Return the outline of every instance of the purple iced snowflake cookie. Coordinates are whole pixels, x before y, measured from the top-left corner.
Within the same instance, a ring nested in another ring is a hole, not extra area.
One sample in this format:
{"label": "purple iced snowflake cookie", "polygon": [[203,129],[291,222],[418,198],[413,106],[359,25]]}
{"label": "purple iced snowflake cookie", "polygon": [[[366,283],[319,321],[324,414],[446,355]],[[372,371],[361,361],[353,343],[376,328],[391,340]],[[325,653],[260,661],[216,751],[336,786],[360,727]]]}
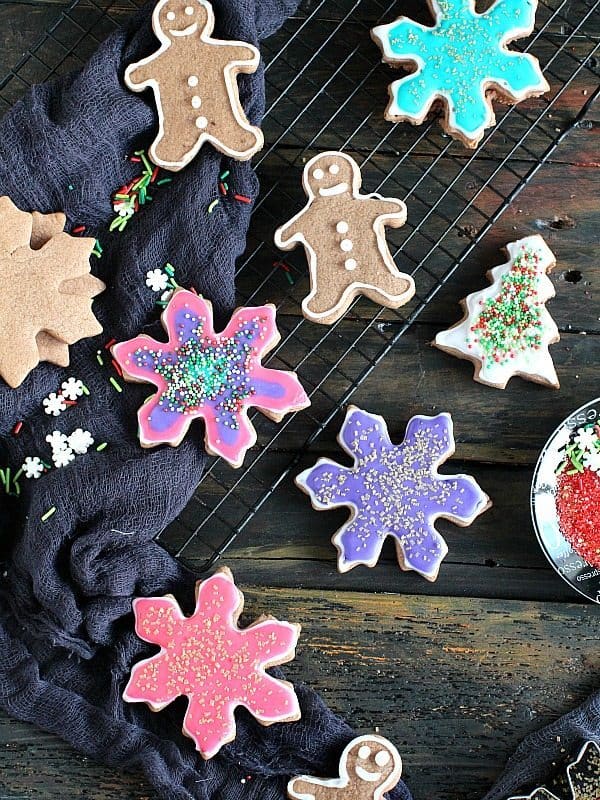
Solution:
{"label": "purple iced snowflake cookie", "polygon": [[369,413],[350,405],[338,438],[340,445],[355,461],[350,469],[328,459],[319,459],[317,463],[297,476],[296,484],[309,495],[314,509],[325,510],[345,506],[351,508],[351,518],[335,533],[332,540],[338,551],[338,570],[343,573],[361,563],[372,568],[377,563],[385,538],[389,535],[395,539],[398,560],[402,570],[413,570],[433,582],[447,551],[446,542],[433,525],[440,516],[466,527],[492,504],[471,475],[440,475],[436,470],[455,450],[452,419],[447,412],[433,417],[415,416],[409,420],[404,441],[398,445],[392,445],[385,420],[381,416]]}

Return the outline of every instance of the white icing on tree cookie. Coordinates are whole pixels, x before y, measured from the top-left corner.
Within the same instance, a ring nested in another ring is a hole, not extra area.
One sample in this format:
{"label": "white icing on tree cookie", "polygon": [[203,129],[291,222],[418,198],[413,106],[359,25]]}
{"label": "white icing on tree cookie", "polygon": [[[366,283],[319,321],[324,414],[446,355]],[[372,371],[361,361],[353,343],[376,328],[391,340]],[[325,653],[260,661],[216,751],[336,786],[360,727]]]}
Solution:
{"label": "white icing on tree cookie", "polygon": [[547,274],[555,264],[555,257],[541,236],[534,235],[509,244],[506,248],[509,261],[488,271],[491,286],[467,296],[462,302],[465,313],[463,319],[450,329],[437,334],[434,344],[438,348],[474,362],[476,366],[474,380],[498,388],[505,388],[508,381],[514,375],[557,388],[559,383],[548,347],[560,339],[557,327],[544,304],[556,294]]}

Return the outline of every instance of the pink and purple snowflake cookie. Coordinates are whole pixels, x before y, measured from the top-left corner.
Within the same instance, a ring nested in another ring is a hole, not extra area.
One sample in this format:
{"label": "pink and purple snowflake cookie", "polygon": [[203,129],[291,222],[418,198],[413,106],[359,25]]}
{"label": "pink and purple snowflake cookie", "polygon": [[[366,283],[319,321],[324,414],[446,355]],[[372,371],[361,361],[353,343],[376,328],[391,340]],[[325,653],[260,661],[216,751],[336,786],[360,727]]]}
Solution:
{"label": "pink and purple snowflake cookie", "polygon": [[192,291],[178,289],[173,294],[162,316],[162,323],[169,336],[168,342],[159,342],[144,334],[113,346],[112,352],[128,380],[155,384],[158,390],[140,408],[138,414],[140,443],[146,448],[165,443],[175,446],[181,443],[193,419],[202,418],[205,424],[205,445],[208,453],[224,457],[233,467],[241,467],[246,451],[256,442],[256,432],[248,417],[248,410],[252,405],[274,421],[280,421],[285,414],[307,407],[311,403],[294,373],[263,367],[260,361],[280,340],[275,321],[275,307],[271,305],[236,309],[223,333],[214,332],[212,304]]}
{"label": "pink and purple snowflake cookie", "polygon": [[379,559],[384,540],[391,535],[395,540],[397,555],[401,569],[415,571],[430,581],[436,580],[442,562],[448,551],[446,542],[433,525],[440,516],[465,527],[492,504],[473,478],[467,475],[440,475],[436,469],[454,453],[453,425],[449,414],[443,412],[433,417],[415,416],[408,423],[404,440],[399,446],[391,443],[385,419],[350,405],[338,438],[340,445],[354,460],[353,467],[346,467],[324,457],[295,478],[297,485],[308,494],[315,510],[327,510],[345,506],[351,509],[351,517],[335,534],[332,540],[338,551],[338,570],[345,572],[360,564],[373,568]]}

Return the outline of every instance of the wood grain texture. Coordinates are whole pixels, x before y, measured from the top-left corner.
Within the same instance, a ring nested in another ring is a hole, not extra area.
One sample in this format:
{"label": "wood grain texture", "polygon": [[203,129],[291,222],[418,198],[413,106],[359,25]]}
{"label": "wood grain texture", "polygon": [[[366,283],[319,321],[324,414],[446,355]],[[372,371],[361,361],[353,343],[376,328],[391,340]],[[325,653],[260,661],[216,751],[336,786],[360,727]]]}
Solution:
{"label": "wood grain texture", "polygon": [[[474,800],[481,797],[522,737],[575,705],[597,686],[600,667],[597,629],[598,609],[587,605],[550,569],[537,545],[529,517],[528,494],[534,463],[547,436],[569,412],[598,393],[600,244],[598,220],[600,109],[594,108],[499,221],[353,398],[354,403],[387,416],[392,436],[398,442],[412,413],[453,412],[458,453],[442,470],[471,472],[493,499],[494,507],[465,530],[440,520],[438,524],[451,549],[435,585],[399,570],[389,542],[377,567],[338,575],[330,536],[346,517],[345,512],[316,513],[288,478],[229,549],[226,560],[247,595],[245,622],[264,612],[304,623],[298,659],[287,667],[288,674],[315,687],[335,709],[364,732],[377,727],[397,743],[416,800]],[[485,285],[484,271],[501,261],[500,247],[510,240],[541,231],[559,259],[552,277],[558,295],[548,306],[564,336],[552,350],[563,388],[558,393],[515,379],[503,393],[473,383],[471,366],[429,347],[435,332],[459,319],[458,299]],[[92,763],[55,737],[0,714],[0,800],[155,800],[154,793],[139,775],[123,775]],[[381,190],[407,199],[409,223],[390,240],[401,247],[432,201],[426,187],[412,189],[446,139],[439,130],[397,171],[394,166],[412,138],[410,130],[400,125],[365,171],[366,191],[386,179]],[[457,179],[457,192],[478,199],[452,228],[432,220],[428,236],[443,236],[447,253],[439,252],[429,265],[436,276],[444,273],[498,205],[498,195],[482,186],[511,146],[509,135],[499,132],[490,148]],[[242,519],[254,501],[253,489],[279,475],[332,401],[320,394],[310,412],[298,415],[272,451],[255,465],[255,478],[221,514],[227,522]],[[9,68],[68,4],[60,0],[0,3],[1,63]],[[377,99],[383,111],[392,70],[378,63],[378,48],[366,42],[365,59],[349,62],[348,79],[357,82],[372,65],[375,71],[337,130],[319,139],[319,147],[336,146]],[[332,398],[344,391],[399,326],[398,315],[386,312],[323,386]],[[307,285],[305,258],[298,252],[292,257],[296,280],[291,300],[282,300],[290,288],[282,271],[266,281],[260,299],[282,303],[281,328],[292,332]],[[545,129],[535,130],[528,139],[535,154],[553,132],[568,126],[595,84],[586,71],[561,96]],[[294,136],[281,141],[281,164],[264,173],[265,182],[280,180],[281,191],[303,204],[299,177],[303,163]],[[373,305],[362,300],[322,348],[326,360],[337,358],[373,315]],[[201,505],[219,498],[217,485],[208,481],[173,529],[171,543],[176,548],[190,535]],[[277,124],[265,127],[268,141],[315,95],[307,83],[278,108]],[[340,413],[294,471],[325,455],[342,458],[334,439],[342,419]],[[216,518],[188,556],[198,566],[224,538],[228,528]],[[435,169],[444,186],[463,169],[469,154],[455,145]],[[282,349],[282,357],[294,361],[325,332],[308,325]],[[297,64],[291,59],[266,75],[272,97],[303,67],[304,49]],[[569,33],[569,18],[552,24],[552,40],[534,48],[544,64]],[[323,5],[320,35],[326,36],[351,6],[351,0]],[[281,200],[275,196],[273,224],[254,227],[249,247],[271,239],[281,217]],[[380,116],[373,115],[359,159],[390,129]],[[350,24],[357,38],[378,18],[364,2]],[[332,86],[332,98],[321,97],[308,124],[318,129],[337,99]],[[238,281],[242,296],[250,295],[265,276],[249,270]],[[38,55],[52,66],[65,55],[59,44],[50,42]],[[307,383],[320,380],[326,365],[316,356],[304,370]],[[321,0],[310,0],[285,28],[293,32]],[[510,165],[519,175],[527,173],[536,157],[523,152]],[[502,170],[494,185],[504,195],[513,188],[516,176]],[[129,14],[128,0],[116,0],[110,11],[115,22]],[[259,445],[274,433],[273,424],[258,417]],[[31,62],[25,75],[30,82],[44,78],[45,66]],[[407,250],[415,258],[432,244],[415,236]],[[317,62],[310,76],[316,88],[331,69]],[[88,26],[94,6],[81,2],[76,20]],[[589,46],[580,36],[571,44],[572,57],[581,57]],[[450,194],[438,210],[454,216],[456,203]],[[520,136],[528,123],[516,115],[511,133]],[[543,98],[524,104],[528,114],[543,108]],[[79,59],[67,58],[58,73],[80,66]],[[424,5],[416,1],[399,4],[406,14]],[[425,293],[431,285],[425,275],[418,279],[418,291]],[[85,59],[95,45],[88,40],[78,53]],[[591,37],[600,37],[597,17],[587,31]],[[20,90],[13,84],[3,94],[10,102]],[[112,23],[94,30],[101,39]],[[265,275],[273,259],[265,258]]]}
{"label": "wood grain texture", "polygon": [[[297,659],[285,669],[290,678],[307,682],[321,692],[331,707],[365,732],[377,728],[396,742],[405,763],[405,774],[418,800],[475,800],[483,794],[521,738],[579,702],[595,687],[600,666],[596,608],[563,604],[486,600],[267,588],[258,579],[256,589],[245,588],[246,610],[242,625],[264,612],[304,624]],[[58,800],[85,798],[93,800],[141,800],[154,797],[138,777],[117,775],[88,762],[54,739],[32,728],[0,717],[0,798]]]}

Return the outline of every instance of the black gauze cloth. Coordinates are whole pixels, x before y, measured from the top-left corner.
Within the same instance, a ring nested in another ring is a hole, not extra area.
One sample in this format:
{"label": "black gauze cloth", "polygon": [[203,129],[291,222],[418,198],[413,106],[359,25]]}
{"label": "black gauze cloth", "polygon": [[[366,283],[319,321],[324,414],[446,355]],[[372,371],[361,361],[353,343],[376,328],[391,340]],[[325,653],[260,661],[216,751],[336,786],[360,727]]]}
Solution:
{"label": "black gauze cloth", "polygon": [[[40,456],[50,463],[51,449],[45,437],[53,431],[89,430],[97,443],[109,443],[102,453],[93,448],[69,465],[34,480],[21,477],[21,498],[0,497],[3,576],[0,580],[0,706],[10,714],[58,734],[87,755],[116,767],[142,769],[154,788],[153,796],[175,800],[275,800],[284,797],[287,778],[294,774],[336,775],[339,753],[354,734],[308,687],[297,686],[303,720],[264,728],[240,708],[237,739],[206,763],[180,731],[186,703],[182,698],[160,713],[153,713],[143,704],[126,704],[121,698],[132,664],[157,650],[134,636],[131,597],[174,592],[187,610],[193,601],[193,578],[152,539],[181,511],[197,485],[205,463],[202,423],[195,423],[181,446],[142,450],[137,439],[136,409],[151,392],[149,387],[126,383],[121,394],[110,384],[111,368],[100,366],[95,355],[112,336],[121,341],[144,331],[163,339],[155,293],[145,285],[147,271],[171,262],[181,285],[195,288],[214,303],[217,324],[222,327],[234,304],[234,261],[243,251],[252,205],[225,199],[211,215],[206,208],[217,195],[219,174],[228,168],[231,190],[255,199],[259,188],[251,165],[225,159],[209,146],[169,184],[150,188],[153,199],[132,218],[122,232],[107,232],[114,215],[110,200],[112,193],[142,171],[126,157],[138,148],[148,147],[157,129],[153,96],[129,93],[121,83],[125,66],[156,50],[149,6],[106,41],[82,71],[52,85],[37,86],[0,122],[0,190],[24,210],[66,211],[70,226],[82,225],[103,244],[103,257],[92,260],[93,270],[108,286],[93,304],[105,335],[79,342],[71,348],[71,365],[65,370],[45,363],[34,370],[18,390],[0,386],[1,463],[14,473],[26,456]],[[213,0],[217,37],[256,43],[276,30],[295,9],[296,0]],[[56,418],[43,413],[42,400],[71,375],[84,381],[91,394]],[[264,111],[263,69],[239,79],[242,102],[251,121],[258,124]],[[411,798],[403,783],[390,796],[396,800]],[[10,433],[17,422],[24,422],[19,436]],[[41,520],[55,506],[55,514]]]}
{"label": "black gauze cloth", "polygon": [[549,725],[525,738],[508,762],[504,772],[483,800],[504,800],[509,797],[528,794],[534,789],[543,784],[557,771],[557,763],[564,768],[565,764],[576,759],[580,750],[586,742],[592,740],[600,743],[600,692],[596,692],[582,705]]}

